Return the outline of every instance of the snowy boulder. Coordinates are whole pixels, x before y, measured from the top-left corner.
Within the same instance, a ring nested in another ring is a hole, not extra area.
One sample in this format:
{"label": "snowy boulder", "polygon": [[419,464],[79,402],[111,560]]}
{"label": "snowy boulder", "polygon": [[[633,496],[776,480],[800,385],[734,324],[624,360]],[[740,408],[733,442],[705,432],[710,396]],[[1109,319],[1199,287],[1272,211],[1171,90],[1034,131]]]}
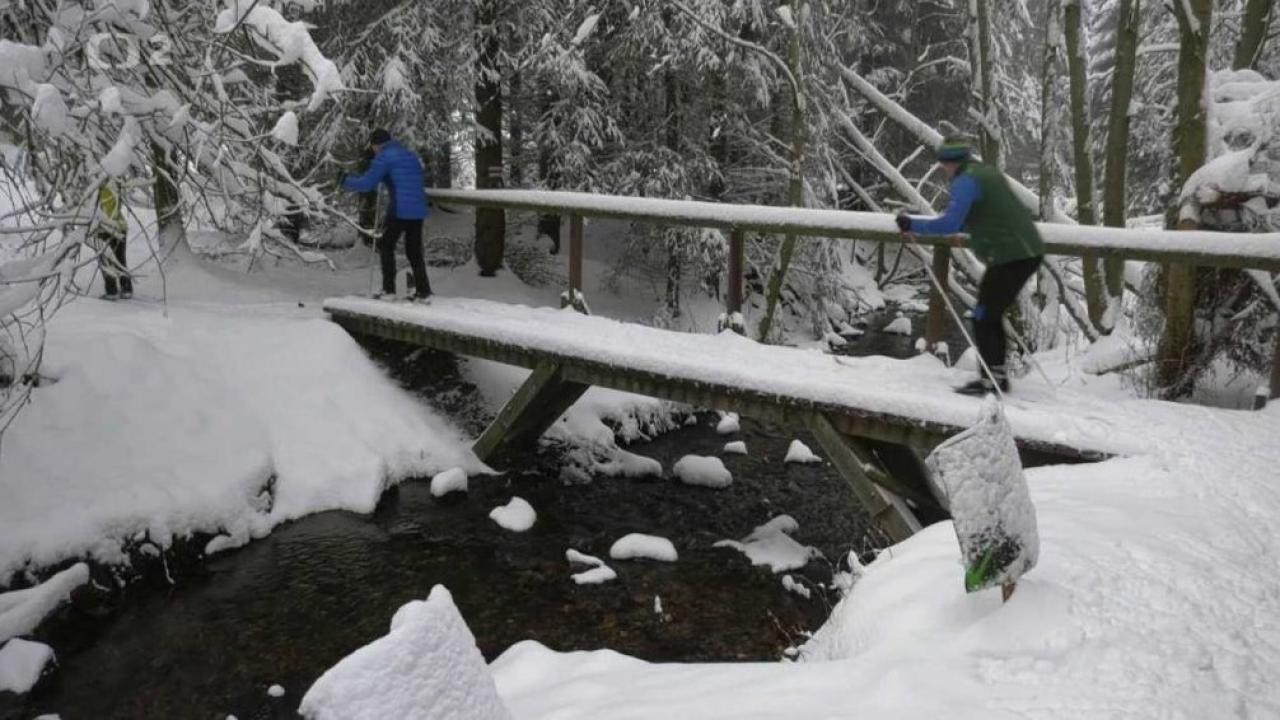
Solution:
{"label": "snowy boulder", "polygon": [[673,472],[680,481],[686,484],[721,489],[729,486],[732,482],[732,475],[719,458],[702,456],[688,455],[681,458],[673,467]]}
{"label": "snowy boulder", "polygon": [[723,452],[727,454],[732,454],[747,455],[748,453],[745,442],[741,441],[735,441],[724,444]]}
{"label": "snowy boulder", "polygon": [[570,578],[577,584],[600,584],[614,579],[618,576],[615,571],[604,563],[600,558],[582,553],[569,548],[566,552],[566,559],[571,563],[581,564],[590,566],[590,569],[573,574]]}
{"label": "snowy boulder", "polygon": [[458,611],[448,590],[437,584],[426,601],[413,601],[401,607],[392,619],[390,633],[352,653],[322,675],[306,693],[298,710],[307,720],[460,720],[510,720],[510,714],[498,695],[494,681],[472,635]]}
{"label": "snowy boulder", "polygon": [[35,587],[0,594],[0,642],[32,632],[45,618],[70,598],[72,591],[89,581],[90,575],[88,565],[79,562]]}
{"label": "snowy boulder", "polygon": [[716,427],[716,433],[723,435],[733,434],[740,431],[740,416],[736,413],[725,413],[719,421]]}
{"label": "snowy boulder", "polygon": [[891,334],[905,335],[908,336],[912,334],[913,330],[910,318],[905,316],[900,315],[882,329],[885,332]]}
{"label": "snowy boulder", "polygon": [[724,540],[715,543],[713,547],[727,547],[739,550],[755,565],[768,565],[774,573],[784,572],[803,568],[811,559],[823,556],[820,551],[810,546],[804,546],[789,536],[798,529],[798,523],[792,516],[783,514],[754,529],[752,533],[740,541]]}
{"label": "snowy boulder", "polygon": [[468,476],[465,470],[461,468],[455,467],[437,474],[431,479],[430,490],[433,497],[441,497],[452,492],[468,492]]}
{"label": "snowy boulder", "polygon": [[15,638],[8,641],[0,650],[0,692],[8,692],[23,694],[31,691],[49,666],[55,661],[53,649],[41,643]]}
{"label": "snowy boulder", "polygon": [[619,477],[636,478],[662,476],[663,468],[661,461],[619,449],[614,450],[612,458],[607,461],[597,462],[594,466],[595,473],[609,477]]}
{"label": "snowy boulder", "polygon": [[513,532],[525,532],[533,526],[536,520],[536,512],[527,501],[519,497],[513,497],[506,505],[494,508],[490,513],[489,517],[502,527]]}
{"label": "snowy boulder", "polygon": [[816,455],[807,445],[798,439],[794,439],[789,446],[788,450],[784,459],[784,463],[798,463],[805,464],[821,462],[821,458]]}
{"label": "snowy boulder", "polygon": [[609,553],[611,558],[616,560],[639,559],[649,559],[667,562],[675,562],[678,558],[677,552],[670,540],[656,536],[638,533],[631,533],[617,540],[611,547]]}

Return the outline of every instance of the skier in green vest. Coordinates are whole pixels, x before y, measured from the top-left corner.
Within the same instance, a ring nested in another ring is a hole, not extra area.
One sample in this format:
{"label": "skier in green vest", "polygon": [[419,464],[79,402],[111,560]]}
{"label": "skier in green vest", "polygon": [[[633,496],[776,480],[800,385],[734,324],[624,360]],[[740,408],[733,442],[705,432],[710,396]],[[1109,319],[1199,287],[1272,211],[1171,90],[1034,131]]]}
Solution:
{"label": "skier in green vest", "polygon": [[1013,305],[1026,282],[1036,273],[1043,259],[1043,244],[1030,212],[1014,195],[1005,176],[999,169],[973,160],[971,146],[962,139],[949,138],[938,148],[937,159],[950,180],[950,202],[944,214],[935,218],[919,218],[900,213],[896,220],[901,232],[925,235],[956,235],[963,232],[969,235],[969,247],[988,266],[980,282],[978,300],[972,312],[973,327],[979,354],[990,375],[980,368],[979,378],[957,389],[961,394],[980,395],[1009,389],[1006,361],[1006,338],[1003,322],[1005,313]]}

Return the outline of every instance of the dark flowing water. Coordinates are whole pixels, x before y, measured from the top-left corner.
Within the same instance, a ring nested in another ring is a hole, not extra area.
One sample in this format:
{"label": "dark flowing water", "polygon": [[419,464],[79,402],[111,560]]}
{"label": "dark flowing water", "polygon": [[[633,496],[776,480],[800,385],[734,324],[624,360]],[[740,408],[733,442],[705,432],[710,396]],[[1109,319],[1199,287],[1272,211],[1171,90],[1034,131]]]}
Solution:
{"label": "dark flowing water", "polygon": [[[467,496],[433,499],[424,481],[409,481],[388,492],[372,516],[341,512],[320,513],[282,527],[267,538],[186,568],[173,586],[155,573],[108,598],[82,598],[40,632],[58,653],[60,667],[27,698],[0,695],[0,719],[59,712],[63,720],[125,718],[291,718],[302,695],[319,674],[350,652],[386,633],[392,613],[408,600],[425,598],[435,583],[450,588],[485,657],[492,659],[516,641],[532,638],[560,650],[608,647],[652,661],[776,659],[824,621],[836,594],[824,588],[844,554],[871,550],[874,542],[851,492],[830,465],[784,465],[782,459],[794,433],[742,420],[742,432],[728,438],[715,433],[716,416],[704,413],[696,424],[629,448],[671,467],[684,454],[719,455],[726,440],[746,440],[750,456],[722,455],[735,484],[721,491],[684,486],[670,478],[637,480],[600,478],[587,485],[564,485],[559,479],[559,458],[554,450],[530,451],[505,477],[473,478]],[[719,539],[744,537],[756,526],[783,512],[799,520],[798,541],[818,547],[826,556],[794,574],[814,589],[809,600],[786,591],[768,568],[754,567],[738,551],[711,547]],[[403,382],[441,403],[464,425],[479,426],[469,389],[448,376],[449,358],[383,346],[372,348]],[[643,561],[610,562],[620,577],[600,586],[576,586],[563,553],[569,547],[604,558],[616,538],[633,531],[661,535],[674,541],[681,558],[672,564]],[[538,512],[537,524],[525,534],[507,532],[488,519],[489,510],[516,495],[526,498]],[[845,351],[910,356],[911,339],[870,333]],[[286,688],[282,699],[267,696],[272,683]],[[655,613],[655,596],[661,598],[662,614]]]}

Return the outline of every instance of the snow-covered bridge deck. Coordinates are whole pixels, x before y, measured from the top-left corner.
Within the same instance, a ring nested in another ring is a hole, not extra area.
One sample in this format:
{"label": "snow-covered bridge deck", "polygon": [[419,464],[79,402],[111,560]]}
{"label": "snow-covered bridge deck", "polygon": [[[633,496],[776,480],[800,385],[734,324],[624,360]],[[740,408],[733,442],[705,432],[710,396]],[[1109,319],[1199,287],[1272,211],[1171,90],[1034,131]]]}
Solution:
{"label": "snow-covered bridge deck", "polygon": [[[927,449],[975,421],[978,401],[951,392],[967,376],[925,355],[911,360],[840,357],[812,350],[763,345],[728,331],[717,335],[676,332],[562,310],[513,305],[481,300],[443,298],[426,307],[355,298],[326,300],[325,311],[348,330],[531,368],[550,361],[560,366],[564,381],[597,385],[785,422],[806,423],[810,415],[824,414],[841,434]],[[1247,413],[1150,400],[1112,400],[1049,385],[1029,377],[1007,399],[1007,414],[1022,449],[1069,459],[1085,460],[1155,451],[1151,429],[1158,426],[1163,434],[1200,432],[1206,423],[1222,423]]]}

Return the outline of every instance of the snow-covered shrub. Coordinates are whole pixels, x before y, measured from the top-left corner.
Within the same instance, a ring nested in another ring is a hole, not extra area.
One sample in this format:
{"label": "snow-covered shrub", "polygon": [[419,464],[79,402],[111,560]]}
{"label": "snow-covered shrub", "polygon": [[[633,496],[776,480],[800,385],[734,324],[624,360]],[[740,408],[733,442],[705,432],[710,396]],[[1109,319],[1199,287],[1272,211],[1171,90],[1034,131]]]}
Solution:
{"label": "snow-covered shrub", "polygon": [[523,235],[506,244],[505,262],[508,269],[524,283],[536,287],[542,287],[566,284],[556,255],[551,255],[541,239],[531,240]]}

